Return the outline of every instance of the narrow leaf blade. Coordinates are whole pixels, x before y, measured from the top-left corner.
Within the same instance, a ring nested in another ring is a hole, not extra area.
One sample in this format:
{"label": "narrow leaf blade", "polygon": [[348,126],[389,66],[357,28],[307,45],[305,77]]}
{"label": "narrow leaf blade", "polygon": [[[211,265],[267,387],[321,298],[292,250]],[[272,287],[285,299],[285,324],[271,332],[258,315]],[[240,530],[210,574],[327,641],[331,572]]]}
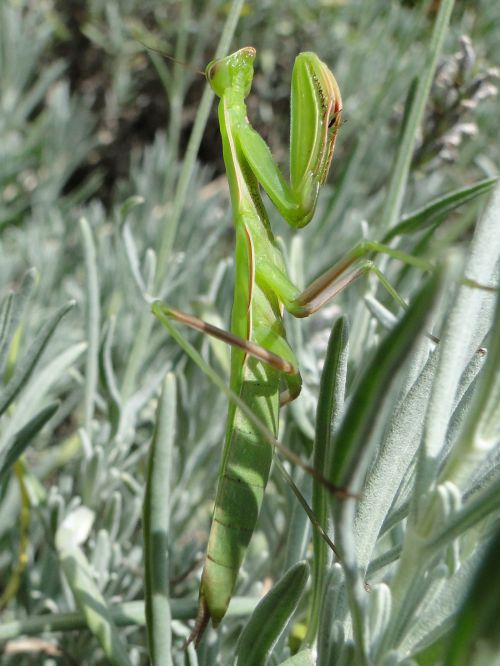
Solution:
{"label": "narrow leaf blade", "polygon": [[383,243],[388,243],[394,238],[401,235],[408,235],[420,232],[434,225],[438,225],[445,220],[448,215],[459,206],[463,205],[488,192],[494,187],[498,180],[498,177],[485,179],[466,187],[455,190],[441,197],[436,198],[418,210],[404,217],[401,222],[394,227],[384,236]]}
{"label": "narrow leaf blade", "polygon": [[293,614],[302,595],[309,576],[309,568],[306,562],[302,561],[292,566],[261,601],[256,608],[244,629],[238,642],[236,662],[236,666],[260,666],[264,664],[278,638]]}
{"label": "narrow leaf blade", "polygon": [[170,503],[170,477],[172,462],[172,451],[175,438],[176,392],[175,376],[169,373],[166,377],[158,406],[155,429],[149,458],[146,491],[144,503],[144,546],[145,568],[145,598],[148,639],[151,660],[154,665],[168,666],[173,663],[171,653],[171,613],[169,599],[169,564],[168,560],[169,544]]}
{"label": "narrow leaf blade", "polygon": [[0,394],[0,415],[5,411],[18,394],[21,389],[28,380],[33,370],[51,337],[61,320],[74,305],[74,301],[70,301],[59,309],[45,322],[28,351],[24,356],[18,365],[11,380]]}
{"label": "narrow leaf blade", "polygon": [[52,417],[59,407],[59,402],[53,402],[43,409],[15,434],[11,440],[4,446],[0,452],[0,484],[12,466],[30,444],[33,438],[43,427],[48,420]]}
{"label": "narrow leaf blade", "polygon": [[498,658],[500,647],[500,642],[498,630],[498,620],[500,612],[500,605],[498,592],[500,588],[500,569],[498,565],[498,554],[500,550],[500,529],[491,542],[481,565],[454,625],[454,630],[450,638],[448,654],[444,666],[467,666],[472,664],[491,663]]}
{"label": "narrow leaf blade", "polygon": [[133,666],[128,656],[126,647],[114,622],[112,614],[94,580],[92,569],[89,563],[80,547],[63,539],[58,540],[56,535],[56,541],[58,548],[62,567],[78,606],[83,615],[90,630],[97,638],[110,662],[114,666]]}

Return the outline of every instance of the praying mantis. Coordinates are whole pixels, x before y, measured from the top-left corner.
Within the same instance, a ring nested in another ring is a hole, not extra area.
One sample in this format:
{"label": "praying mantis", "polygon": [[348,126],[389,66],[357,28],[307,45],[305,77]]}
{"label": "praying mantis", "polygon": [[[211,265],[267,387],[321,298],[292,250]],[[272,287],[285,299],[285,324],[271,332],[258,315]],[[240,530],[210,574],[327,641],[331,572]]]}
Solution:
{"label": "praying mantis", "polygon": [[[342,108],[340,89],[331,71],[313,52],[298,54],[293,68],[291,91],[290,182],[286,181],[265,142],[249,123],[245,103],[253,78],[254,47],[246,47],[224,58],[210,62],[205,69],[205,77],[220,100],[218,110],[224,160],[228,178],[236,239],[235,286],[230,332],[223,331],[159,301],[153,302],[152,311],[168,330],[173,319],[223,340],[232,346],[230,380],[231,389],[269,429],[276,437],[278,430],[279,408],[299,395],[302,385],[297,360],[287,341],[283,320],[283,310],[297,317],[309,316],[346,286],[373,266],[364,256],[376,247],[358,246],[345,258],[301,292],[288,276],[284,258],[272,232],[259,187],[263,188],[284,219],[294,228],[305,227],[313,217],[320,188],[326,179],[331,165]],[[239,570],[256,524],[274,454],[246,414],[231,401],[228,410],[225,440],[206,556],[200,587],[198,614],[194,630],[189,639],[198,643],[209,621],[216,627],[225,616],[235,585]]]}

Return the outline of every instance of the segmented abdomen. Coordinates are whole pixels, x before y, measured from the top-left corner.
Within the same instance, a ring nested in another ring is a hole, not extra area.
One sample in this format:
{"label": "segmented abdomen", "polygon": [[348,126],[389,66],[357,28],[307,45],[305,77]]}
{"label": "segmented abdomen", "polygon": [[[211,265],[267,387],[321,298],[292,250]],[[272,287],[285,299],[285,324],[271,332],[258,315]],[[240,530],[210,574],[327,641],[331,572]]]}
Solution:
{"label": "segmented abdomen", "polygon": [[[234,413],[233,430],[226,460],[222,470],[218,485],[212,523],[201,585],[201,596],[206,603],[214,626],[218,624],[226,612],[243,558],[256,524],[269,474],[273,452],[272,447],[264,441],[253,425],[237,408]],[[273,433],[277,433],[279,400],[278,387],[278,373],[261,362],[247,359],[244,373],[245,377],[241,388],[240,397]]]}

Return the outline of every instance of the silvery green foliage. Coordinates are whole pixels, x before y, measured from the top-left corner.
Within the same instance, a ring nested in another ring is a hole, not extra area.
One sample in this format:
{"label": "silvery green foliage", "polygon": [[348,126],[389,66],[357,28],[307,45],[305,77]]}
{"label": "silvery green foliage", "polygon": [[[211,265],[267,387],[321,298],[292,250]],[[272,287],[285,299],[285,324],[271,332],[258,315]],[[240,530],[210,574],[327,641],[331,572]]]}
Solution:
{"label": "silvery green foliage", "polygon": [[[361,499],[352,514],[351,535],[345,539],[346,526],[342,510],[336,508],[334,512],[345,556],[354,570],[345,578],[337,575],[332,593],[342,598],[342,589],[349,600],[351,613],[346,613],[342,621],[341,640],[320,638],[320,663],[330,663],[332,649],[340,660],[354,639],[355,663],[403,663],[412,657],[416,663],[439,663],[436,654],[427,662],[426,652],[447,634],[484,555],[499,509],[497,472],[499,447],[498,374],[498,331],[500,311],[495,294],[466,287],[454,287],[447,308],[437,347],[415,355],[390,416],[379,435],[377,453],[364,480]],[[486,284],[497,284],[499,268],[499,241],[500,191],[498,187],[491,203],[476,228],[464,274]],[[360,626],[353,625],[353,604],[361,616]],[[370,586],[370,593],[358,591],[360,579]],[[339,433],[340,438],[345,430],[345,422]],[[447,651],[441,647],[442,659]],[[418,346],[429,347],[428,341]]]}
{"label": "silvery green foliage", "polygon": [[[18,223],[33,210],[44,212],[59,197],[62,210],[67,210],[70,202],[63,199],[63,189],[72,174],[95,144],[94,120],[82,99],[71,96],[68,83],[63,77],[65,62],[56,59],[40,71],[38,69],[44,52],[53,37],[53,26],[46,20],[42,7],[25,12],[22,4],[8,1],[0,4],[0,142],[2,146],[2,159],[0,167],[0,230]],[[75,191],[71,201],[72,206],[93,191],[100,182],[97,174]]]}

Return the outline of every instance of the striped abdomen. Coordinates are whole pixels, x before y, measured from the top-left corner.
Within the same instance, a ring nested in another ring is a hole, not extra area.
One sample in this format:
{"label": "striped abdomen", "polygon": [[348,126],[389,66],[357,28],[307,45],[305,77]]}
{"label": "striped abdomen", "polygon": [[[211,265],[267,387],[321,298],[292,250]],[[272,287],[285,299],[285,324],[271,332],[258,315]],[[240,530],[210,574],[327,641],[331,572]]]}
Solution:
{"label": "striped abdomen", "polygon": [[[226,612],[243,558],[256,525],[266,486],[274,452],[239,409],[235,409],[233,419],[233,429],[218,485],[212,523],[200,591],[200,598],[206,605],[214,626],[220,622]],[[258,361],[247,359],[244,370],[244,378],[241,388],[240,397],[275,435],[278,425],[279,391],[278,372]]]}

